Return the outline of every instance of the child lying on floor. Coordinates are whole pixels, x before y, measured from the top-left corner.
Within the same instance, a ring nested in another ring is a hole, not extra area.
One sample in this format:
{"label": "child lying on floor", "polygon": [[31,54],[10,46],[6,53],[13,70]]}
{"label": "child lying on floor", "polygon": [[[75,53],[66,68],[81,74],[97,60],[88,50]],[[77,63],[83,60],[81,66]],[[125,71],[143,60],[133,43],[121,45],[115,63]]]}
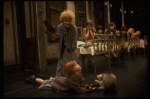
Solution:
{"label": "child lying on floor", "polygon": [[39,89],[51,89],[51,88],[55,91],[59,92],[60,91],[64,91],[72,89],[75,90],[76,93],[84,93],[95,90],[95,89],[110,90],[115,89],[117,83],[116,76],[114,74],[104,73],[103,73],[99,75],[97,75],[98,80],[95,80],[96,84],[90,85],[90,86],[86,84],[84,84],[85,81],[83,77],[81,71],[81,67],[76,63],[77,62],[73,60],[73,61],[68,62],[65,66],[65,72],[67,76],[68,77],[60,76],[56,77],[58,78],[52,78],[51,76],[49,80],[44,80],[40,78],[37,78],[33,75],[30,77],[26,79],[26,82],[30,81],[34,82],[38,82],[41,83],[41,87],[40,85]]}
{"label": "child lying on floor", "polygon": [[38,88],[43,89],[47,89],[51,88],[55,91],[59,92],[60,91],[64,91],[72,89],[75,90],[76,93],[85,93],[91,91],[92,91],[96,88],[93,87],[93,89],[90,84],[90,86],[86,84],[84,84],[85,81],[83,77],[81,72],[79,71],[81,71],[81,67],[76,63],[77,62],[73,60],[73,61],[68,62],[65,66],[65,72],[67,76],[68,77],[60,76],[56,77],[58,78],[52,78],[52,77],[48,80],[44,80],[40,78],[37,78],[33,75],[29,78],[26,80],[26,82],[30,80],[31,82],[31,80],[35,82],[35,81],[41,83],[41,86]]}

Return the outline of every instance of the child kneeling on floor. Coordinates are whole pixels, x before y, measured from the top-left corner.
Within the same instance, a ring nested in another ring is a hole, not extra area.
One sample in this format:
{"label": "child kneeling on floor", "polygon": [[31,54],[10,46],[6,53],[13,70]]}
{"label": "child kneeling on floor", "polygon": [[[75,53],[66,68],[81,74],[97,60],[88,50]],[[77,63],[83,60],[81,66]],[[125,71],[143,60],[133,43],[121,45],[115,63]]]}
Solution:
{"label": "child kneeling on floor", "polygon": [[95,90],[104,90],[105,92],[110,91],[116,91],[117,81],[116,76],[114,74],[108,73],[104,73],[97,75],[97,80],[95,80],[95,83],[97,83],[93,85],[90,87],[95,87]]}
{"label": "child kneeling on floor", "polygon": [[61,91],[71,90],[71,89],[75,90],[76,93],[85,93],[91,91],[92,91],[96,88],[92,87],[91,88],[92,83],[90,86],[86,84],[84,84],[85,81],[83,77],[81,71],[81,67],[76,63],[77,62],[73,60],[73,61],[68,62],[65,66],[65,72],[67,76],[68,77],[60,76],[56,77],[58,78],[52,78],[51,76],[49,80],[44,80],[40,78],[36,78],[33,74],[30,78],[27,79],[30,80],[35,81],[41,83],[41,87],[40,85],[39,89],[50,89],[52,88],[53,90],[58,92]]}

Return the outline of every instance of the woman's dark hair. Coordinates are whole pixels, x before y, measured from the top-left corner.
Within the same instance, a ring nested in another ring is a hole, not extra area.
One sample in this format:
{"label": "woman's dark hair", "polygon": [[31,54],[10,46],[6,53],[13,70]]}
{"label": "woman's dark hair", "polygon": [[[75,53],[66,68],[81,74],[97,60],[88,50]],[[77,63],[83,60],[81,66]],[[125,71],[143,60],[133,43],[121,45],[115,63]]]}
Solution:
{"label": "woman's dark hair", "polygon": [[91,20],[88,20],[86,23],[86,27],[89,23],[93,28],[93,24]]}
{"label": "woman's dark hair", "polygon": [[103,26],[99,25],[98,25],[96,29],[96,31],[101,30],[99,29],[103,30]]}

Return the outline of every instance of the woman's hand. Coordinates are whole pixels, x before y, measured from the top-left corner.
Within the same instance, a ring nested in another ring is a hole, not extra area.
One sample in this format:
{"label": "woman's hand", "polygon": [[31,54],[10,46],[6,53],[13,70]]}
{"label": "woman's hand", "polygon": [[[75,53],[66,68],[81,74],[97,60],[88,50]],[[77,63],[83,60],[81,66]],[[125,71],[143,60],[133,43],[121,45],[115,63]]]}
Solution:
{"label": "woman's hand", "polygon": [[54,38],[58,38],[58,37],[57,33],[53,33],[55,34],[52,34]]}
{"label": "woman's hand", "polygon": [[71,52],[73,53],[71,54],[74,54],[78,56],[78,52],[79,51],[75,50]]}

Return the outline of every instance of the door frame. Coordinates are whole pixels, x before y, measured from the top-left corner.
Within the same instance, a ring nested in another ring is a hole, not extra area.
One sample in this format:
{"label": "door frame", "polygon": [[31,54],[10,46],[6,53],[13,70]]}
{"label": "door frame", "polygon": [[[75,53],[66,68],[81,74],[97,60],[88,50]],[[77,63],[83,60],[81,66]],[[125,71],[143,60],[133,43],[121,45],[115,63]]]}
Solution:
{"label": "door frame", "polygon": [[[18,2],[16,0],[15,4],[16,2],[16,13],[17,25],[18,39],[19,51],[19,55],[21,68],[22,70],[29,69],[30,69],[36,72],[37,73],[39,73],[38,66],[39,68],[39,62],[38,58],[39,60],[38,50],[34,50],[36,51],[32,53],[34,53],[36,57],[35,62],[33,65],[30,61],[31,60],[28,60],[29,55],[27,54],[29,54],[28,48],[29,44],[28,46],[29,43],[34,43],[36,48],[34,49],[38,49],[37,40],[37,23],[36,12],[36,8],[35,1],[33,1],[33,11],[34,19],[33,17],[34,21],[33,19],[34,23],[34,28],[30,27],[33,28],[30,30],[34,29],[34,37],[28,38],[26,38],[26,34],[27,30],[26,32],[25,15],[25,7],[24,3],[25,3],[24,1]],[[30,67],[31,65],[31,69]],[[31,17],[30,18],[31,20]]]}

